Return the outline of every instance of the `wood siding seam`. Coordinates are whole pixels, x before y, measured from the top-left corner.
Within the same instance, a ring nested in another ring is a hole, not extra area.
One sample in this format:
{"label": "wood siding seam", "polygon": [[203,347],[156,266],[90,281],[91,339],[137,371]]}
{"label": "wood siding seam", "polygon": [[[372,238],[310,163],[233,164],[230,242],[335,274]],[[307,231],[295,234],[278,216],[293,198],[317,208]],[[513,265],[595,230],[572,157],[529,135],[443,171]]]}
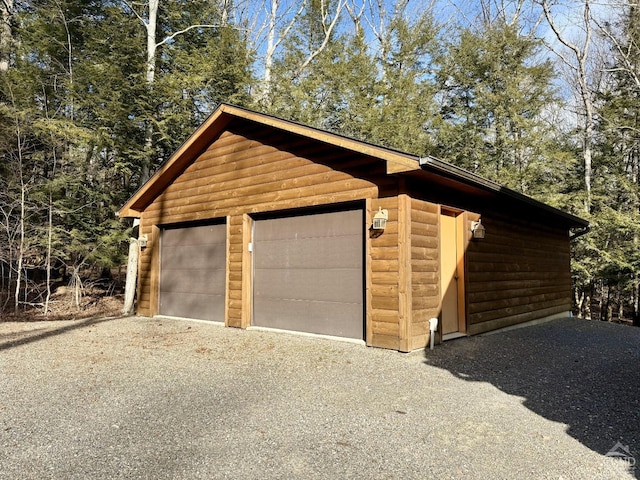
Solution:
{"label": "wood siding seam", "polygon": [[412,295],[411,264],[411,200],[409,196],[405,194],[398,195],[398,246],[399,254],[398,289],[400,337],[400,350],[406,352],[411,350]]}

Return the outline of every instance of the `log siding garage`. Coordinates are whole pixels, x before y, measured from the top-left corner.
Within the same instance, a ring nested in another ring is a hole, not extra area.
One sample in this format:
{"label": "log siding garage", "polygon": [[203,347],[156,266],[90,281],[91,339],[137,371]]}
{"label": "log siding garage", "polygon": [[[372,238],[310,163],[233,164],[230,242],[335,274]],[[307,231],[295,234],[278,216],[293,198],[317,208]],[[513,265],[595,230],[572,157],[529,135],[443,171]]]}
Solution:
{"label": "log siding garage", "polygon": [[[540,318],[569,314],[571,305],[570,230],[585,230],[587,222],[435,159],[419,157],[362,142],[223,103],[132,198],[117,213],[119,217],[140,218],[140,234],[148,237],[140,255],[136,313],[147,316],[164,315],[213,320],[232,327],[260,326],[360,339],[373,346],[408,352],[429,343],[429,318],[440,318],[436,341],[463,335],[471,335]],[[388,211],[388,220],[382,233],[371,230],[373,217],[380,208]],[[485,239],[473,239],[472,227],[479,218],[486,229]]]}

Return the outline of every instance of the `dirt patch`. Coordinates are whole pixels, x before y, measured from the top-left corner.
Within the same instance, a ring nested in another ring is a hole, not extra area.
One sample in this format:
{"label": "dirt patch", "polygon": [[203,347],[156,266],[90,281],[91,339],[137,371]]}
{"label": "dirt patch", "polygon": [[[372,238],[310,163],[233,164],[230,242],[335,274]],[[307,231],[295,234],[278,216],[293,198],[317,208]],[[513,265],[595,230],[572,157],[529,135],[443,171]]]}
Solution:
{"label": "dirt patch", "polygon": [[18,312],[6,311],[0,315],[0,322],[22,322],[45,321],[75,320],[98,317],[111,317],[121,315],[123,304],[123,295],[108,295],[101,289],[86,290],[77,303],[73,294],[64,290],[53,295],[49,303],[49,309],[45,316],[43,305],[27,306],[22,306]]}

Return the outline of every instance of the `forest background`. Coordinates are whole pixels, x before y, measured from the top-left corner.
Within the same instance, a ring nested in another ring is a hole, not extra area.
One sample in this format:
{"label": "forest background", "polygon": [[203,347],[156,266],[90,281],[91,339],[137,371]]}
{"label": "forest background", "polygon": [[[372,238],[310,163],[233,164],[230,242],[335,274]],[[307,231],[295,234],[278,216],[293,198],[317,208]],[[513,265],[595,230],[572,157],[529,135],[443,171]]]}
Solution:
{"label": "forest background", "polygon": [[591,221],[592,232],[573,241],[573,288],[576,313],[588,318],[628,319],[639,325],[640,269],[640,6],[631,1],[489,0],[0,0],[0,311],[13,312],[36,308],[43,314],[51,312],[52,296],[60,284],[71,292],[79,309],[83,292],[91,285],[99,285],[106,294],[114,290],[113,271],[125,263],[131,224],[113,214],[221,102],[232,103],[418,155],[432,155]]}

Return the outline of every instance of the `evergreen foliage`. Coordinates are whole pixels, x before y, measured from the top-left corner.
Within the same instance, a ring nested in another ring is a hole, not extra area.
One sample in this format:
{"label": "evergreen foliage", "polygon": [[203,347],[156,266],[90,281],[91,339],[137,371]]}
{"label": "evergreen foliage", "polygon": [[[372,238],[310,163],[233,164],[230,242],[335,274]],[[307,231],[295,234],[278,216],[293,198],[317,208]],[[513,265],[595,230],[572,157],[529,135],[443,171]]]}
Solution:
{"label": "evergreen foliage", "polygon": [[[537,29],[541,1],[531,2],[511,18],[485,1],[477,22],[442,15],[443,2],[346,2],[342,0],[269,0],[261,6],[199,0],[160,0],[156,28],[155,74],[151,82],[147,74],[148,3],[117,0],[26,0],[0,2],[0,250],[1,304],[16,307],[25,302],[41,302],[44,294],[34,286],[32,271],[50,266],[77,283],[90,270],[98,271],[123,264],[129,224],[114,217],[114,212],[221,102],[250,106],[282,117],[415,154],[436,156],[552,205],[581,215],[588,202],[593,231],[574,242],[573,275],[577,310],[585,316],[632,317],[639,323],[640,257],[638,246],[640,235],[640,14],[636,3],[616,4],[599,26],[598,46],[608,49],[607,62],[590,80],[597,105],[591,193],[585,192],[580,125],[573,116],[570,89]],[[266,65],[265,45],[259,42],[270,35],[272,48]],[[272,23],[260,19],[272,11]]]}

